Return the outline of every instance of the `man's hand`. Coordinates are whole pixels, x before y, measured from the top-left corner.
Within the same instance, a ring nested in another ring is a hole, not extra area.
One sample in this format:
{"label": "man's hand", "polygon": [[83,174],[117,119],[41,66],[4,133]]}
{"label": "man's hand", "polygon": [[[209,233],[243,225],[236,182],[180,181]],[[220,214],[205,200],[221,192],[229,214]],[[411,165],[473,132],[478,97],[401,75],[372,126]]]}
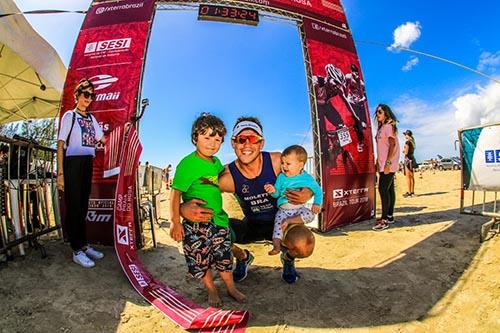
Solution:
{"label": "man's hand", "polygon": [[276,192],[275,187],[271,184],[265,184],[264,187],[265,191],[270,194],[274,194],[272,193]]}
{"label": "man's hand", "polygon": [[317,204],[313,204],[311,208],[311,211],[315,214],[319,214],[321,210],[321,206]]}
{"label": "man's hand", "polygon": [[286,190],[285,195],[288,200],[291,204],[303,204],[307,202],[313,195],[313,193],[309,188],[305,187],[304,187],[299,190],[295,190],[289,189]]}
{"label": "man's hand", "polygon": [[182,224],[178,222],[176,223],[172,222],[171,226],[170,227],[170,237],[176,241],[178,242],[182,241],[184,236],[184,232]]}
{"label": "man's hand", "polygon": [[384,167],[384,171],[383,173],[387,175],[388,174],[390,173],[390,166],[386,164]]}
{"label": "man's hand", "polygon": [[207,203],[203,200],[197,199],[193,199],[180,205],[180,213],[182,217],[189,221],[194,222],[210,222],[213,216],[213,212],[211,208],[206,208],[199,206]]}
{"label": "man's hand", "polygon": [[57,189],[63,191],[64,191],[64,175],[62,174],[58,174],[57,177]]}

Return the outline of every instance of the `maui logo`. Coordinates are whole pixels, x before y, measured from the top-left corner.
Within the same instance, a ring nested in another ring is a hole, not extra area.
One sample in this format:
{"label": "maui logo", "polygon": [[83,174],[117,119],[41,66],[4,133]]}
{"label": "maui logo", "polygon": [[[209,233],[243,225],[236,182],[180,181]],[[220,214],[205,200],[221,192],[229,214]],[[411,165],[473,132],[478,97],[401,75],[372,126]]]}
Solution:
{"label": "maui logo", "polygon": [[[119,80],[118,78],[107,74],[99,74],[89,78],[95,88],[95,92],[106,88],[110,86]],[[118,100],[120,96],[121,92],[115,91],[116,92],[102,93],[97,93],[96,96],[95,101],[111,101]]]}
{"label": "maui logo", "polygon": [[125,226],[117,225],[116,234],[116,238],[118,243],[124,245],[129,245],[129,238],[128,227]]}
{"label": "maui logo", "polygon": [[120,38],[122,39],[102,40],[104,41],[91,42],[86,44],[84,52],[85,54],[98,52],[101,51],[115,50],[126,49],[130,48],[132,38]]}
{"label": "maui logo", "polygon": [[105,74],[100,74],[94,76],[88,79],[92,82],[94,86],[94,90],[97,91],[106,88],[114,83],[118,81],[118,78]]}

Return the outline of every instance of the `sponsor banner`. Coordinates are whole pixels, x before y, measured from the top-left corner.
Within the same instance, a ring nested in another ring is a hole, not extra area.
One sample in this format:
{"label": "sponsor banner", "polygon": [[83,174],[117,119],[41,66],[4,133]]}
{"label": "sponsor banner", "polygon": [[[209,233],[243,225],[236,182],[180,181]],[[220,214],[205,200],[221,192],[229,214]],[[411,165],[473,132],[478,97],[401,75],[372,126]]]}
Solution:
{"label": "sponsor banner", "polygon": [[[145,50],[149,36],[155,5],[155,0],[125,0],[109,2],[94,1],[86,16],[73,52],[64,87],[60,117],[69,110],[73,110],[75,106],[74,89],[81,78],[88,78],[94,84],[96,97],[90,107],[90,111],[101,125],[107,140],[112,131],[128,122],[135,113],[137,106],[137,97],[141,80]],[[110,175],[109,165],[105,165],[104,147],[97,146],[94,162],[91,198],[89,202],[115,201],[116,177],[103,178],[107,170],[106,175]],[[113,212],[90,207],[87,219],[88,242],[110,245],[114,242],[112,226]]]}
{"label": "sponsor banner", "polygon": [[92,67],[105,67],[111,65],[133,63],[137,62],[142,63],[144,52],[144,47],[148,34],[150,22],[133,22],[135,23],[120,24],[83,30],[81,31],[71,59],[71,68],[77,70]]}
{"label": "sponsor banner", "polygon": [[329,181],[324,188],[324,206],[328,207],[323,214],[322,230],[330,230],[335,227],[342,225],[363,221],[374,217],[375,212],[373,204],[375,197],[375,190],[374,188],[375,174],[362,174],[355,177],[356,178],[336,175],[328,177]]}
{"label": "sponsor banner", "polygon": [[488,125],[483,127],[464,130],[460,132],[462,157],[463,164],[462,171],[464,182],[464,189],[486,191],[500,191],[500,124]]}
{"label": "sponsor banner", "polygon": [[135,197],[135,177],[142,148],[135,128],[132,125],[126,137],[119,164],[120,169],[116,189],[116,203],[114,209],[114,243],[117,256],[126,275],[137,292],[176,323],[185,329],[190,330],[196,329],[200,332],[244,332],[249,316],[248,311],[230,311],[213,308],[204,308],[186,298],[153,277],[142,264],[138,258],[135,239],[136,234],[134,217]]}
{"label": "sponsor banner", "polygon": [[150,21],[155,7],[155,1],[149,0],[132,0],[118,1],[94,0],[88,11],[86,18],[83,24],[83,29],[86,29],[94,27],[144,21]]}
{"label": "sponsor banner", "polygon": [[370,218],[374,209],[375,199],[374,195],[338,200],[334,200],[333,196],[329,196],[328,191],[342,188],[344,193],[361,188],[368,188],[370,193],[374,193],[374,176],[375,172],[372,134],[364,81],[357,55],[353,44],[349,44],[339,36],[333,35],[328,39],[328,32],[320,32],[312,28],[315,23],[307,22],[310,28],[306,28],[306,42],[308,47],[313,78],[314,91],[316,99],[317,117],[320,144],[322,183],[325,193],[324,212],[321,230],[325,232],[334,226],[366,220]]}
{"label": "sponsor banner", "polygon": [[307,38],[311,39],[338,47],[354,53],[356,52],[354,42],[351,34],[343,29],[336,27],[320,22],[304,18],[303,20],[304,28]]}
{"label": "sponsor banner", "polygon": [[296,13],[300,13],[303,17],[308,16],[318,19],[320,21],[325,21],[347,30],[347,26],[345,14],[339,0],[241,0],[242,2],[246,2],[258,5],[281,9]]}
{"label": "sponsor banner", "polygon": [[92,240],[92,242],[107,245],[113,245],[113,227],[115,194],[116,190],[116,179],[115,182],[102,183],[97,186],[93,186],[90,200],[89,201],[89,209],[87,215],[87,223],[86,228],[87,234],[87,238]]}

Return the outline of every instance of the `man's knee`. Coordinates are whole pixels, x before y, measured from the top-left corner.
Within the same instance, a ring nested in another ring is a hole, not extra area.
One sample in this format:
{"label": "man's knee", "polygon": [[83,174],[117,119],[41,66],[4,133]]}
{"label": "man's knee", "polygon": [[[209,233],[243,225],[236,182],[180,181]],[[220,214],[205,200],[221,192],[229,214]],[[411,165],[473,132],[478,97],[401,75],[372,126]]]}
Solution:
{"label": "man's knee", "polygon": [[298,225],[289,230],[283,242],[283,246],[287,247],[289,253],[292,257],[299,258],[305,258],[310,256],[313,252],[315,244],[315,238],[313,234],[306,226],[302,225]]}

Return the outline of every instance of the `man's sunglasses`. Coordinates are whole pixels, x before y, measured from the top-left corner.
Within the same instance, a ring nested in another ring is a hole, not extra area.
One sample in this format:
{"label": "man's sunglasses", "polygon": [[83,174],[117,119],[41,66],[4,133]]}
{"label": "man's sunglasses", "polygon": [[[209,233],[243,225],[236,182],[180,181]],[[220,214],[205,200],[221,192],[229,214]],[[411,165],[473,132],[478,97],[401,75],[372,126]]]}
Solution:
{"label": "man's sunglasses", "polygon": [[86,91],[81,92],[81,94],[86,98],[88,98],[95,99],[95,95],[96,97],[95,93],[93,93]]}
{"label": "man's sunglasses", "polygon": [[247,141],[251,143],[249,144],[255,144],[260,143],[263,139],[263,138],[257,135],[241,135],[234,137],[234,141],[239,144],[245,144]]}

